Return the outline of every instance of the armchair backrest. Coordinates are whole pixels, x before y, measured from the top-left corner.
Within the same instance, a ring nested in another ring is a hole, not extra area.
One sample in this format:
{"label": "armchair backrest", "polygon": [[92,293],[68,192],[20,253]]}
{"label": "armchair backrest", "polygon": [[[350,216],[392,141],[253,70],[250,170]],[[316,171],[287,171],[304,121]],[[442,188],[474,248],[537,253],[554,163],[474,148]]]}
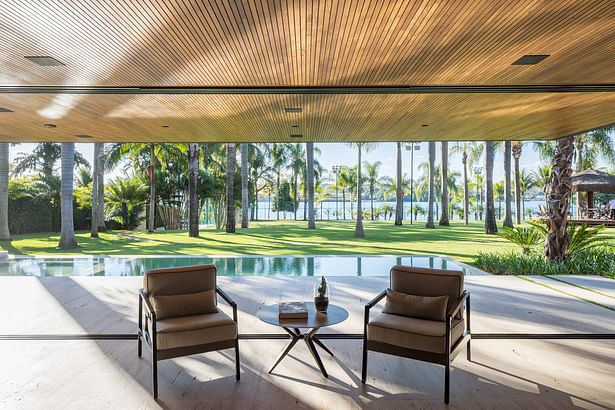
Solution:
{"label": "armchair backrest", "polygon": [[422,268],[416,267],[396,265],[390,270],[390,288],[395,291],[402,292],[407,294],[423,296],[440,296],[449,295],[447,311],[450,311],[451,307],[456,305],[456,303],[462,295],[464,290],[464,272],[447,270]]}
{"label": "armchair backrest", "polygon": [[202,264],[190,266],[170,268],[164,268],[148,270],[144,275],[143,282],[144,290],[149,297],[178,295],[202,292],[216,288],[216,267],[212,264]]}

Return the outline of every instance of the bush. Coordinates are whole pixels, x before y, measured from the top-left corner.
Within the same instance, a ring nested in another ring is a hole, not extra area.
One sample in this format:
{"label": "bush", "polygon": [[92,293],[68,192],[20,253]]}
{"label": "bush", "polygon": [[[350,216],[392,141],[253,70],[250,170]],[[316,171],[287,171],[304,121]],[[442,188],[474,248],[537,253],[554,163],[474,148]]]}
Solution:
{"label": "bush", "polygon": [[513,252],[503,253],[479,253],[475,261],[477,267],[488,272],[498,274],[531,275],[561,275],[568,274],[577,275],[581,274],[592,275],[602,275],[615,278],[615,247],[605,245],[576,250],[567,260],[559,262],[555,261],[546,261],[541,253],[534,251],[523,254]]}

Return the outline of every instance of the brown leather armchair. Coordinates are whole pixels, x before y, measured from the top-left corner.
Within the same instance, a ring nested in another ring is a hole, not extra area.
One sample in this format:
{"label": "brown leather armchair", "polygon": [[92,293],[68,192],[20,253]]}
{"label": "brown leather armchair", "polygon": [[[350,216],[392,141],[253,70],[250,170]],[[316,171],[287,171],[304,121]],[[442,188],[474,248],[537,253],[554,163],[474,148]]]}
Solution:
{"label": "brown leather armchair", "polygon": [[[138,344],[138,357],[142,356],[142,340],[152,349],[153,394],[156,399],[158,395],[157,370],[157,362],[161,360],[235,347],[236,371],[236,379],[240,380],[240,371],[237,318],[237,304],[216,285],[216,267],[212,265],[196,265],[192,266],[149,270],[144,275],[144,288],[139,291]],[[232,307],[233,315],[232,319],[217,308],[217,294]],[[143,310],[145,305],[145,317]]]}
{"label": "brown leather armchair", "polygon": [[[467,359],[471,361],[470,293],[464,289],[464,279],[463,272],[402,266],[394,266],[390,272],[390,289],[385,310],[390,310],[391,297],[399,297],[395,303],[412,301],[416,306],[402,306],[402,314],[383,313],[371,321],[369,317],[370,309],[387,295],[387,290],[383,291],[365,306],[362,375],[362,383],[366,382],[368,350],[445,365],[445,386],[444,403],[449,404],[450,376],[450,363],[466,344]],[[441,304],[441,312],[432,313],[428,311],[434,301]],[[413,317],[413,311],[418,313]]]}

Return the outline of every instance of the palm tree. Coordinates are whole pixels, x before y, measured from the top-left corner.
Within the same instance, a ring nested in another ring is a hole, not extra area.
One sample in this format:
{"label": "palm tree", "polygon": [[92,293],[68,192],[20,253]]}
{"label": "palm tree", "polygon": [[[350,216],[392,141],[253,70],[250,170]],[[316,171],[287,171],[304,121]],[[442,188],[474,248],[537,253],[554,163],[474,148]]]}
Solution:
{"label": "palm tree", "polygon": [[9,172],[9,143],[0,143],[0,240],[10,240],[10,234],[8,222],[8,194]]}
{"label": "palm tree", "polygon": [[433,216],[435,195],[434,178],[435,152],[436,148],[435,146],[435,142],[432,141],[428,143],[429,170],[428,183],[428,204],[427,219],[425,227],[428,228],[435,228],[434,223],[434,214]]}
{"label": "palm tree", "polygon": [[[366,180],[368,187],[370,198],[371,205],[370,206],[371,220],[374,220],[374,199],[376,188],[380,181],[378,174],[378,170],[381,165],[381,161],[377,161],[372,164],[365,163],[366,176]],[[401,180],[399,185],[401,189]]]}
{"label": "palm tree", "polygon": [[[403,203],[402,180],[402,165],[401,142],[397,142],[396,151],[396,198],[395,221],[394,225],[398,226],[402,226],[403,212]],[[373,207],[373,200],[372,202],[372,209]]]}
{"label": "palm tree", "polygon": [[354,237],[361,238],[365,237],[362,221],[362,209],[361,205],[362,185],[363,180],[361,174],[361,157],[362,149],[365,149],[367,153],[376,145],[364,142],[356,142],[351,144],[357,147],[357,167],[356,184],[357,206],[357,220],[355,228]]}
{"label": "palm tree", "polygon": [[302,170],[305,166],[305,153],[303,148],[301,144],[296,143],[294,144],[289,144],[287,151],[288,156],[289,166],[292,172],[293,195],[293,199],[294,219],[297,220],[297,213],[299,201],[298,194],[298,178]]}
{"label": "palm tree", "polygon": [[98,228],[99,212],[104,211],[104,209],[99,203],[99,192],[98,187],[99,181],[98,177],[99,173],[99,168],[101,167],[100,160],[100,152],[99,147],[103,143],[94,143],[93,173],[92,178],[92,197],[91,220],[91,238],[98,238]]}
{"label": "palm tree", "polygon": [[497,219],[501,219],[501,213],[502,209],[501,208],[502,200],[505,195],[505,181],[501,181],[493,184],[494,193],[494,197],[497,198],[498,202],[498,214]]}
{"label": "palm tree", "polygon": [[525,215],[525,195],[528,191],[528,190],[536,185],[536,182],[532,174],[527,172],[527,171],[524,167],[519,174],[519,184],[521,200],[522,208],[522,214]]}
{"label": "palm tree", "polygon": [[512,206],[511,183],[511,165],[512,145],[511,141],[504,141],[504,169],[505,173],[504,188],[505,210],[505,215],[503,223],[503,226],[511,228],[513,227],[512,216]]}
{"label": "palm tree", "polygon": [[313,142],[309,142],[306,144],[307,158],[307,186],[308,208],[308,229],[316,229],[315,223],[314,202],[314,146]]}
{"label": "palm tree", "polygon": [[[281,173],[283,169],[287,162],[287,150],[285,144],[274,143],[271,150],[271,154],[273,162],[272,167],[276,173],[276,204],[279,204],[280,196],[280,187]],[[276,212],[276,219],[279,220],[279,207],[277,207]]]}
{"label": "palm tree", "polygon": [[543,166],[539,166],[537,171],[531,171],[531,175],[533,180],[533,184],[538,187],[542,189],[545,195],[545,202],[548,202],[547,187],[551,181],[551,163]]}
{"label": "palm tree", "polygon": [[482,146],[472,142],[466,142],[464,143],[458,143],[451,149],[451,153],[462,153],[463,174],[464,180],[464,222],[467,226],[469,222],[469,193],[468,166],[472,167],[473,164],[479,159],[482,154]]}
{"label": "palm tree", "polygon": [[[14,160],[15,164],[13,168],[13,175],[20,175],[27,171],[39,171],[39,174],[49,178],[53,173],[54,164],[61,158],[61,145],[57,143],[38,143],[31,153],[19,153]],[[80,166],[89,166],[88,162],[80,153],[75,151],[73,162],[75,167]]]}
{"label": "palm tree", "polygon": [[226,213],[226,233],[234,233],[236,224],[235,217],[235,179],[236,157],[236,147],[234,143],[226,143],[226,202],[227,206]]}
{"label": "palm tree", "polygon": [[198,182],[199,166],[199,148],[197,143],[188,143],[188,194],[189,212],[188,221],[189,237],[199,237],[199,209],[200,211],[198,192],[199,186]]}
{"label": "palm tree", "polygon": [[485,141],[485,183],[486,201],[485,224],[485,234],[493,234],[497,233],[497,225],[495,216],[494,201],[493,178],[494,154],[495,154],[494,143],[493,141]]}
{"label": "palm tree", "polygon": [[137,178],[117,178],[109,183],[108,188],[108,192],[109,214],[112,219],[121,224],[124,229],[133,229],[139,224],[139,215],[143,210],[143,205],[146,194],[147,187],[142,181]]}
{"label": "palm tree", "polygon": [[61,229],[61,235],[59,243],[59,248],[71,248],[77,246],[74,230],[73,211],[73,183],[74,153],[74,143],[62,143],[61,146]]}
{"label": "palm tree", "polygon": [[249,191],[248,187],[249,181],[248,182],[249,176],[249,160],[249,143],[240,143],[241,165],[241,205],[242,217],[241,228],[248,228],[249,224]]}
{"label": "palm tree", "polygon": [[439,222],[439,226],[448,226],[450,225],[448,213],[449,209],[448,204],[449,200],[448,183],[448,142],[443,141],[440,143],[441,147],[441,163],[440,170],[441,192],[441,214]]}
{"label": "palm tree", "polygon": [[350,169],[345,166],[341,168],[338,178],[338,186],[342,193],[342,216],[344,221],[346,218],[345,205],[346,201],[346,191],[349,190],[354,183],[353,179],[353,175]]}
{"label": "palm tree", "polygon": [[515,182],[514,180],[515,191],[516,223],[519,224],[521,223],[521,193],[520,170],[520,158],[522,151],[523,142],[516,141],[512,143],[512,153],[514,160],[514,168]]}

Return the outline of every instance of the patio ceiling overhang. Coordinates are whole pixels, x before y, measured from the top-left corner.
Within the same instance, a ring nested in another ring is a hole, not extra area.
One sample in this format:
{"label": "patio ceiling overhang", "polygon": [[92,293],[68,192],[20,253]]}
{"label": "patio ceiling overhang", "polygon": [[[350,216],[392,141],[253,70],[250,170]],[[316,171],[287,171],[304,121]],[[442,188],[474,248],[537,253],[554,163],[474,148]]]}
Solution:
{"label": "patio ceiling overhang", "polygon": [[[615,10],[609,2],[572,0],[555,2],[474,0],[461,2],[373,1],[214,2],[168,1],[131,2],[114,0],[105,3],[7,2],[0,9],[0,31],[3,41],[0,48],[0,123],[0,141],[21,142],[33,141],[196,142],[368,141],[546,139],[560,137],[615,123]],[[549,55],[535,65],[512,65],[523,55]],[[60,65],[43,66],[23,57],[50,56]],[[301,112],[286,113],[287,108],[301,108]]]}

